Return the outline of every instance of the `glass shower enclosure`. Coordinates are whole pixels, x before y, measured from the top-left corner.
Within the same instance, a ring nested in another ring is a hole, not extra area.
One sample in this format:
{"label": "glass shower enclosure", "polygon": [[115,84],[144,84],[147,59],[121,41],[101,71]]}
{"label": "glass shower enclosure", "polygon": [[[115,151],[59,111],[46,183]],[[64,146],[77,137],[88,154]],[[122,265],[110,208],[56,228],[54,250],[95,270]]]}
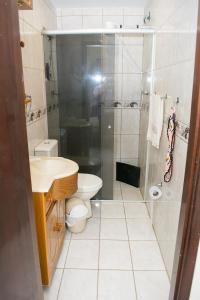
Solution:
{"label": "glass shower enclosure", "polygon": [[114,98],[114,88],[115,36],[111,34],[90,34],[78,35],[71,35],[44,36],[45,73],[46,77],[47,114],[48,118],[48,134],[50,139],[57,139],[59,144],[59,156],[74,160],[79,164],[79,172],[94,174],[103,179],[103,188],[96,197],[98,199],[113,199],[113,170],[114,126],[114,110],[113,106]]}

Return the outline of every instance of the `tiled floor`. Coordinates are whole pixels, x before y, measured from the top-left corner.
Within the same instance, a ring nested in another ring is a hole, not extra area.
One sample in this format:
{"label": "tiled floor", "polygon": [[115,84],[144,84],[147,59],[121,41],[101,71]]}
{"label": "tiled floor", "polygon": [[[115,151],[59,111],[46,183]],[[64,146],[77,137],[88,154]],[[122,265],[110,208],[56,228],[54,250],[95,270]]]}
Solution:
{"label": "tiled floor", "polygon": [[132,201],[136,199],[140,201],[143,201],[139,188],[136,188],[130,185],[126,184],[122,182],[116,181],[114,181],[113,184],[113,197],[115,200]]}
{"label": "tiled floor", "polygon": [[58,263],[51,287],[44,289],[44,295],[46,300],[149,300],[167,300],[169,291],[169,283],[168,279],[159,249],[144,203],[137,203],[113,201],[105,201],[100,204],[99,202],[93,202],[93,217],[88,222],[86,230],[80,234],[67,234],[62,253]]}

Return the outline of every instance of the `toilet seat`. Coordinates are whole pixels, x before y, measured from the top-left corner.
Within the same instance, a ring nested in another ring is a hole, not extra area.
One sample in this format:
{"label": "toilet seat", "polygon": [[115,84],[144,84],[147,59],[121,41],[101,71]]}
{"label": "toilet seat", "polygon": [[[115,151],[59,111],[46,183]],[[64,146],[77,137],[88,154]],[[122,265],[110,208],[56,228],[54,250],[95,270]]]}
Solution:
{"label": "toilet seat", "polygon": [[93,191],[95,190],[99,190],[102,186],[103,184],[102,179],[95,175],[82,173],[78,173],[78,192],[83,192],[81,193]]}

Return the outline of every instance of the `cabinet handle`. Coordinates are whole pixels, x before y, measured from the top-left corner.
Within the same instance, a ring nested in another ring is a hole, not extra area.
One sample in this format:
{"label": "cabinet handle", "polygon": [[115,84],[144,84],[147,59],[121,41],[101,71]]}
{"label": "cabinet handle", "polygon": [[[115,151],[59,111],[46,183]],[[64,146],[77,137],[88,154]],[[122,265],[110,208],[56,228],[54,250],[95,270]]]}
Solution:
{"label": "cabinet handle", "polygon": [[56,223],[53,228],[53,232],[54,231],[60,232],[62,230],[63,224],[61,223]]}

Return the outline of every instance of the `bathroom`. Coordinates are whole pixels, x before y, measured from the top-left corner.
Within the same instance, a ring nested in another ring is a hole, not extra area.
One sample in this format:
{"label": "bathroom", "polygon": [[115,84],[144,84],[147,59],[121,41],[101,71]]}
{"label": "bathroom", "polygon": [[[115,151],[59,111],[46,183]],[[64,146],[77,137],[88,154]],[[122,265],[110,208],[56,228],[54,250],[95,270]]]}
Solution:
{"label": "bathroom", "polygon": [[[199,35],[199,1],[195,0],[124,0],[108,1],[30,0],[11,1],[6,9],[6,0],[1,3],[2,30],[0,36],[13,37],[13,47],[18,47],[18,61],[9,51],[16,81],[24,87],[14,95],[24,100],[23,106],[9,104],[3,90],[0,95],[3,103],[1,139],[6,144],[6,138],[12,135],[11,150],[0,145],[2,159],[1,176],[7,175],[9,180],[8,170],[15,170],[15,179],[19,176],[20,187],[13,178],[9,184],[16,184],[16,191],[10,196],[5,215],[1,215],[2,224],[11,218],[13,224],[3,234],[1,257],[6,257],[9,264],[0,259],[2,272],[0,284],[4,299],[86,300],[172,300],[199,299],[200,292],[198,284],[200,264],[198,255],[199,235],[198,163],[199,127],[199,89],[198,56],[200,44]],[[2,183],[3,196],[9,195],[8,180]],[[22,207],[17,206],[18,197],[24,193]],[[10,125],[16,118],[20,129],[13,124],[14,134]],[[5,73],[1,72],[1,83],[5,84]],[[12,249],[7,251],[9,233]],[[7,90],[14,91],[9,82]],[[22,230],[22,223],[26,224],[26,230]],[[11,154],[10,161],[4,158]],[[11,283],[9,292],[7,280]],[[24,253],[24,261],[19,252]],[[16,207],[17,213],[11,207]]]}

